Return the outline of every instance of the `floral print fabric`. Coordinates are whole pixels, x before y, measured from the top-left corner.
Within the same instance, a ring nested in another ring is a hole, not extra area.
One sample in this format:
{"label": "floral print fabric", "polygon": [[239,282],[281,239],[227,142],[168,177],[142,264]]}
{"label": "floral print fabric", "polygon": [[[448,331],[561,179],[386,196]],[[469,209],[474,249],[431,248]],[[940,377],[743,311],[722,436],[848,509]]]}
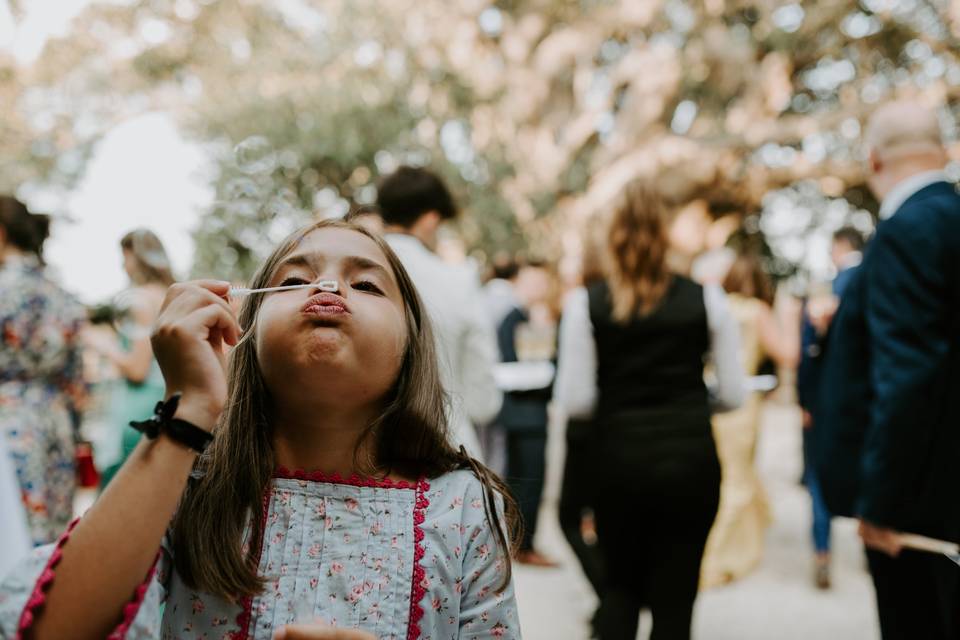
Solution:
{"label": "floral print fabric", "polygon": [[[265,590],[256,597],[239,604],[189,589],[174,572],[170,550],[165,545],[139,610],[120,638],[268,640],[279,625],[318,618],[336,626],[364,629],[382,640],[416,637],[432,640],[467,638],[521,638],[512,583],[498,594],[507,566],[484,514],[482,485],[470,471],[457,471],[431,480],[423,496],[423,524],[415,524],[417,487],[377,486],[366,481],[335,481],[289,478],[276,478],[265,501],[267,518],[259,566],[260,574],[268,578]],[[0,587],[0,638],[13,638],[18,618],[50,553],[39,549],[29,562],[17,569]],[[417,553],[416,529],[422,530],[419,589],[412,582]],[[418,624],[411,625],[412,604],[424,610]],[[160,603],[167,603],[161,619]]]}
{"label": "floral print fabric", "polygon": [[73,423],[70,411],[79,409],[85,393],[79,332],[85,317],[83,307],[45,277],[38,261],[34,258],[9,259],[0,270],[0,437],[4,437],[17,474],[33,544],[45,544],[54,540],[66,527],[72,517],[75,484]]}

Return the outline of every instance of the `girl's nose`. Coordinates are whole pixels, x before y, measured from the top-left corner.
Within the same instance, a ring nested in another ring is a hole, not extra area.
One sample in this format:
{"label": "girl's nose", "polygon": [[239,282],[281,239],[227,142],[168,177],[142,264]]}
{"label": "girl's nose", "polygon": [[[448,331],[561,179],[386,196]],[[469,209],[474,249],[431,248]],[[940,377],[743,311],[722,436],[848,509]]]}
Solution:
{"label": "girl's nose", "polygon": [[339,294],[340,292],[340,286],[338,280],[322,279],[315,283],[315,287],[323,291]]}

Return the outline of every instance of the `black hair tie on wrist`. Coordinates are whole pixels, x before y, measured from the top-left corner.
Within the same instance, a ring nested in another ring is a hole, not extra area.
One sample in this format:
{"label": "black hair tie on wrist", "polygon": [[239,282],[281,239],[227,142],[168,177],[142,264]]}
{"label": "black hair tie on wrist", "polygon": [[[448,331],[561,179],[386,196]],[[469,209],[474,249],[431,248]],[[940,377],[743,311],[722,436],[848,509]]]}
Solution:
{"label": "black hair tie on wrist", "polygon": [[149,439],[154,439],[162,432],[166,434],[172,439],[202,454],[213,439],[213,434],[190,422],[173,417],[176,411],[181,397],[181,393],[175,393],[168,400],[157,402],[153,416],[143,421],[130,421],[130,426],[143,434]]}

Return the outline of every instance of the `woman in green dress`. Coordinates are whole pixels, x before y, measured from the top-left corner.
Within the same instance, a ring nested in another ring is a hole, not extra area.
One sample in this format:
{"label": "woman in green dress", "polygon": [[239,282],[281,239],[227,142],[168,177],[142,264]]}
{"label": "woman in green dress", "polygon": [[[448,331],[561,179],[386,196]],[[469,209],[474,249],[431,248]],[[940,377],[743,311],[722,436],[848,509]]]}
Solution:
{"label": "woman in green dress", "polygon": [[101,487],[105,487],[135,447],[141,434],[129,426],[130,420],[141,419],[151,414],[157,401],[164,399],[164,383],[159,367],[154,358],[149,338],[151,328],[159,312],[166,290],[174,281],[168,257],[160,239],[152,232],[145,229],[137,229],[126,234],[120,241],[123,257],[123,265],[132,285],[117,297],[119,319],[115,325],[115,335],[87,332],[86,339],[87,345],[108,359],[118,370],[120,377],[111,393],[108,414],[111,444],[102,473]]}

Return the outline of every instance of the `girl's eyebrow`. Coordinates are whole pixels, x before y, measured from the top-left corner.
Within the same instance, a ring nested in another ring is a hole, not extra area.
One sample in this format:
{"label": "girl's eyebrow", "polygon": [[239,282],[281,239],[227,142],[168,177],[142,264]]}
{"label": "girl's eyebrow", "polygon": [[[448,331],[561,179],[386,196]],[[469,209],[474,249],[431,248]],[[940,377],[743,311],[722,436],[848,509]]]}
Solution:
{"label": "girl's eyebrow", "polygon": [[298,266],[310,268],[312,267],[311,262],[305,254],[297,254],[295,255],[289,256],[281,261],[277,266],[277,272],[287,267]]}
{"label": "girl's eyebrow", "polygon": [[361,271],[372,271],[377,272],[390,281],[390,272],[382,265],[378,262],[374,260],[360,256],[346,256],[343,260],[352,270]]}
{"label": "girl's eyebrow", "polygon": [[[350,271],[375,271],[388,280],[391,280],[390,271],[378,262],[374,260],[361,256],[346,256],[341,259]],[[284,259],[277,267],[277,273],[287,267],[293,267],[298,266],[312,269],[318,271],[317,267],[321,267],[327,259],[326,256],[314,254],[294,254]]]}

